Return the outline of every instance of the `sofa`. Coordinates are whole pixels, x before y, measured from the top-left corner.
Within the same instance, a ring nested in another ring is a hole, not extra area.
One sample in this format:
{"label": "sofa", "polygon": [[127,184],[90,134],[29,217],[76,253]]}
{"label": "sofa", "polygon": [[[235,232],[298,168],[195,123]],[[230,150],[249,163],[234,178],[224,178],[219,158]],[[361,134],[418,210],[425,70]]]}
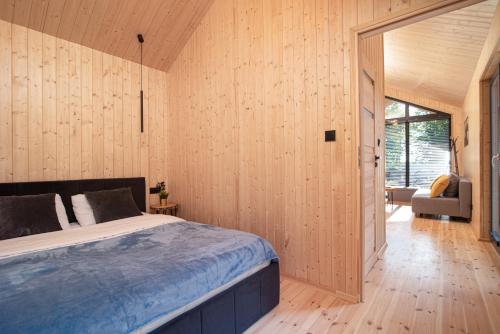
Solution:
{"label": "sofa", "polygon": [[430,197],[430,189],[420,188],[414,193],[411,200],[412,210],[418,217],[423,214],[438,215],[447,215],[447,216],[463,218],[468,220],[471,218],[472,208],[472,185],[470,181],[462,177],[460,177],[457,197],[446,197],[442,196],[433,198]]}

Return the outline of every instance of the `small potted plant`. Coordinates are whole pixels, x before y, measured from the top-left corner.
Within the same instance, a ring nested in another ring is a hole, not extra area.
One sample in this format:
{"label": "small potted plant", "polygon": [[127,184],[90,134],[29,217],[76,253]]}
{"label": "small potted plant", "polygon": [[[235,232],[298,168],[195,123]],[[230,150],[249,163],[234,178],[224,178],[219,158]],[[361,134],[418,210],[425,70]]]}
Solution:
{"label": "small potted plant", "polygon": [[160,191],[159,190],[160,205],[164,206],[165,205],[167,204],[167,199],[169,194],[166,190],[166,186],[164,181],[157,183],[157,187]]}

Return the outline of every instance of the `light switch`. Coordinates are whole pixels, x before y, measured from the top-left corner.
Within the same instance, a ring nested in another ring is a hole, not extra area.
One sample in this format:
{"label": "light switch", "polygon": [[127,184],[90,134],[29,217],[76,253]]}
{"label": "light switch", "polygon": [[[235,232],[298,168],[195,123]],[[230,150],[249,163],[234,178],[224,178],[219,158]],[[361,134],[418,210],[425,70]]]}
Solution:
{"label": "light switch", "polygon": [[329,131],[325,131],[325,142],[329,142],[336,141],[336,134],[335,130],[327,130]]}

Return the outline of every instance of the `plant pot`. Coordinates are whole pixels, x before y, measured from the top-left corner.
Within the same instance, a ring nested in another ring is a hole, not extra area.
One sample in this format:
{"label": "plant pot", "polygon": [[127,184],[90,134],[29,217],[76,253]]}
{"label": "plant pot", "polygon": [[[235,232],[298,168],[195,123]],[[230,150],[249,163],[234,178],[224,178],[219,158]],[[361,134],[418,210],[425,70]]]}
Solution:
{"label": "plant pot", "polygon": [[160,205],[164,206],[167,205],[167,198],[164,198],[160,199]]}

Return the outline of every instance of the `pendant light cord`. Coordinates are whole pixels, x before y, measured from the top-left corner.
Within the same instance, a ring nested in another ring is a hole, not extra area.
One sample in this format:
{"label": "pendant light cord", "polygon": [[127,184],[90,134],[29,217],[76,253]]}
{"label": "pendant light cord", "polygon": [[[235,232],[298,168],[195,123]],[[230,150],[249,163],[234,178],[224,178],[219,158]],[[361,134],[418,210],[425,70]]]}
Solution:
{"label": "pendant light cord", "polygon": [[143,78],[143,45],[144,39],[143,37],[140,33],[137,37],[140,44],[140,84],[141,88],[140,93],[140,101],[141,127],[141,133],[144,132],[144,109]]}
{"label": "pendant light cord", "polygon": [[143,88],[143,79],[142,75],[143,67],[143,44],[141,41],[140,46],[140,57],[141,69],[140,73],[141,79],[141,92]]}

